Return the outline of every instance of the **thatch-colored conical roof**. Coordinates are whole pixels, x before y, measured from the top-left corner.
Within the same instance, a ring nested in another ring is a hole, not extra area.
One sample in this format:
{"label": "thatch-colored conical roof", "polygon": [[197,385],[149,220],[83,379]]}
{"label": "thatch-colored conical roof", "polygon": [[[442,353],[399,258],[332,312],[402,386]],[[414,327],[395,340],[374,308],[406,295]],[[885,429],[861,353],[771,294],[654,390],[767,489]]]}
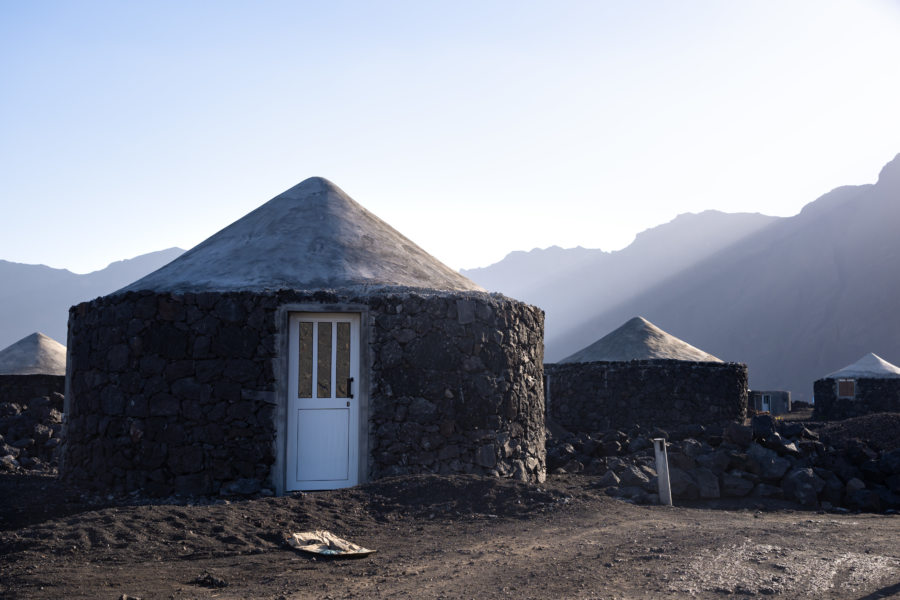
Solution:
{"label": "thatch-colored conical roof", "polygon": [[826,379],[854,378],[900,378],[900,368],[890,363],[873,353],[869,353],[864,356],[854,363],[825,376]]}
{"label": "thatch-colored conical roof", "polygon": [[55,340],[39,332],[31,334],[0,351],[0,375],[31,375],[36,374],[65,375],[66,365],[66,347]]}
{"label": "thatch-colored conical roof", "polygon": [[667,333],[642,317],[634,317],[617,329],[595,342],[561,361],[563,363],[606,361],[622,361],[656,359],[664,359],[701,362],[722,362],[721,360]]}
{"label": "thatch-colored conical roof", "polygon": [[388,286],[460,291],[484,291],[481,287],[443,264],[352,199],[334,184],[324,178],[314,177],[304,181],[274,198],[185,253],[167,265],[124,288],[119,292],[145,290],[161,292],[184,292],[295,289],[353,289]]}

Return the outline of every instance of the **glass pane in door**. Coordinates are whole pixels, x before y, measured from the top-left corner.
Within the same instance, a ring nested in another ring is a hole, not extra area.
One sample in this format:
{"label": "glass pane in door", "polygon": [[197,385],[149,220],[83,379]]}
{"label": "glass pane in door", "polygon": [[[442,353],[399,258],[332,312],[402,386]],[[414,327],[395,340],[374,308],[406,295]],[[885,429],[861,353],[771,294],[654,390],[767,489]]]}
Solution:
{"label": "glass pane in door", "polygon": [[312,398],[313,366],[313,323],[309,322],[299,322],[299,364],[298,387],[297,396],[303,398]]}
{"label": "glass pane in door", "polygon": [[332,323],[323,321],[318,323],[317,374],[317,398],[331,398],[331,387],[332,345]]}
{"label": "glass pane in door", "polygon": [[336,397],[341,398],[350,398],[350,385],[349,381],[350,375],[350,323],[346,322],[337,322],[336,353]]}

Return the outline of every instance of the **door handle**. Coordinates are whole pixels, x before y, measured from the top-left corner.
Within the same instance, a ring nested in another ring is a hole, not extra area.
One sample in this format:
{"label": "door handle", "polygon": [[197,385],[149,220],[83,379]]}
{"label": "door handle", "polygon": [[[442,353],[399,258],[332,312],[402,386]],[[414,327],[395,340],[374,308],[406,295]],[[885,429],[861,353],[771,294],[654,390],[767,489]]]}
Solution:
{"label": "door handle", "polygon": [[347,385],[348,395],[347,397],[352,399],[354,396],[352,390],[352,384],[355,378],[351,377],[347,377]]}

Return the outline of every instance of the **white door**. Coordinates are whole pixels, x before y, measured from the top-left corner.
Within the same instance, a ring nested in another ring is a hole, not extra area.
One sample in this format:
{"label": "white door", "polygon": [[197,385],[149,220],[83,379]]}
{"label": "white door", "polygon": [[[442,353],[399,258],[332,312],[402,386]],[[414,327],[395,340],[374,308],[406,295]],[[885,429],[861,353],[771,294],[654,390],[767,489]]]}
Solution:
{"label": "white door", "polygon": [[771,408],[771,396],[765,393],[762,397],[761,411],[766,412],[770,412]]}
{"label": "white door", "polygon": [[334,489],[356,485],[358,481],[359,413],[359,314],[294,313],[290,316],[287,446],[286,469],[286,490],[313,490]]}

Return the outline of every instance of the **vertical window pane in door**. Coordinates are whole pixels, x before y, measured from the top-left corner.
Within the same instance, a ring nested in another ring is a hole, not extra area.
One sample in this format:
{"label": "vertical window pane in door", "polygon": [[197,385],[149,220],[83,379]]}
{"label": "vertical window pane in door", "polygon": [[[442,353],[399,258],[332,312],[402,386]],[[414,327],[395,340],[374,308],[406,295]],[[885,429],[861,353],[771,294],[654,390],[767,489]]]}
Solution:
{"label": "vertical window pane in door", "polygon": [[309,322],[299,322],[299,365],[298,388],[297,397],[304,398],[312,398],[313,366],[313,323]]}
{"label": "vertical window pane in door", "polygon": [[332,354],[332,323],[323,321],[318,323],[317,382],[317,398],[331,398],[331,376]]}
{"label": "vertical window pane in door", "polygon": [[336,397],[341,398],[348,398],[350,393],[349,387],[350,367],[350,323],[346,322],[337,322],[337,328],[336,351]]}

